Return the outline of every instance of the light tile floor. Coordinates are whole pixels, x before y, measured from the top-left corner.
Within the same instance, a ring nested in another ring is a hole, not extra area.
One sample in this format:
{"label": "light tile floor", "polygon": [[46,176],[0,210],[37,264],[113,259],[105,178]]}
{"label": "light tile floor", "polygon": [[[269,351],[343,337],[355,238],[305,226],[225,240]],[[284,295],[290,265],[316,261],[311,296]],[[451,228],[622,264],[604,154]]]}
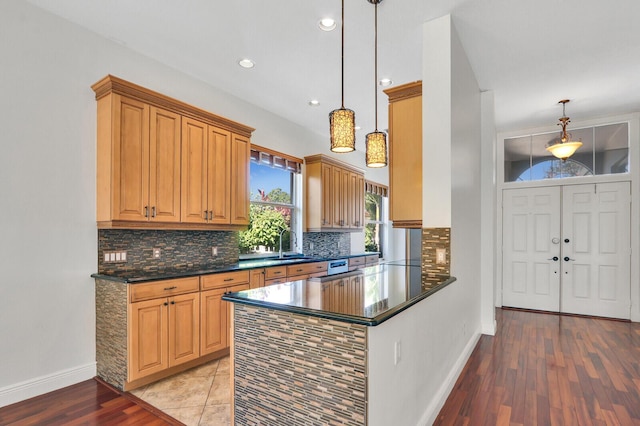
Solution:
{"label": "light tile floor", "polygon": [[229,358],[225,357],[151,384],[131,391],[132,394],[189,426],[230,426],[230,395]]}

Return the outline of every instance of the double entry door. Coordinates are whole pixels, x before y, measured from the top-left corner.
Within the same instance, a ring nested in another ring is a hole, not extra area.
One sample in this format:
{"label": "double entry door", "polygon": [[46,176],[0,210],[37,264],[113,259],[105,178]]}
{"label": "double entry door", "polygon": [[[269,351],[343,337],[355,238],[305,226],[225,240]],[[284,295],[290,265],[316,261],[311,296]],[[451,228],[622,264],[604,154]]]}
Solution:
{"label": "double entry door", "polygon": [[630,319],[630,182],[590,184],[503,190],[503,306],[577,314]]}

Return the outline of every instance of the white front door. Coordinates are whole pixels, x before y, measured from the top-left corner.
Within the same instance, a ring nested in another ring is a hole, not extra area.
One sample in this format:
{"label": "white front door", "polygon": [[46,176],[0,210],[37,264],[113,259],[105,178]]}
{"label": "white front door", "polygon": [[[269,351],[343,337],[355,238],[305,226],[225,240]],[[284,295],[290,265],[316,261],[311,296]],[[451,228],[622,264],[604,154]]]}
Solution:
{"label": "white front door", "polygon": [[505,190],[503,194],[503,306],[629,319],[630,315],[630,182],[611,183]]}
{"label": "white front door", "polygon": [[563,312],[629,319],[630,315],[630,186],[629,182],[569,186],[563,187],[563,224],[561,308]]}
{"label": "white front door", "polygon": [[560,258],[560,187],[534,188],[504,190],[503,196],[503,305],[507,306],[559,312]]}

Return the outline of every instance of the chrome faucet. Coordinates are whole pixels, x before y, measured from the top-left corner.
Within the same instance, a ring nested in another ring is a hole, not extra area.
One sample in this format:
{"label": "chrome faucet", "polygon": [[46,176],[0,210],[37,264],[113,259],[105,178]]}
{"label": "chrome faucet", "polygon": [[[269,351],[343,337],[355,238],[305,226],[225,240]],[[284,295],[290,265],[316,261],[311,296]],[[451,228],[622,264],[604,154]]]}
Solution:
{"label": "chrome faucet", "polygon": [[279,258],[281,259],[283,258],[282,243],[282,236],[284,232],[288,231],[288,227],[287,229],[286,227],[281,229],[279,236]]}

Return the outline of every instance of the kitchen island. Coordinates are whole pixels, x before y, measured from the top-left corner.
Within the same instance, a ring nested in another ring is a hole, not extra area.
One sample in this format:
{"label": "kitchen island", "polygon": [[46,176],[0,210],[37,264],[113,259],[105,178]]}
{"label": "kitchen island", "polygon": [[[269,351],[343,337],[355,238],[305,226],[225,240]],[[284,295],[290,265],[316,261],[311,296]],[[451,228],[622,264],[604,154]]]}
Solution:
{"label": "kitchen island", "polygon": [[376,392],[384,389],[380,360],[392,354],[392,367],[402,362],[403,345],[410,348],[412,342],[388,341],[388,328],[421,326],[410,322],[413,310],[419,310],[422,301],[456,280],[451,276],[422,276],[420,267],[398,262],[378,265],[338,275],[302,280],[223,295],[223,300],[233,303],[232,374],[232,414],[235,424],[317,424],[372,425],[381,424],[372,401],[379,401],[379,396],[372,397],[372,383],[377,383]]}

